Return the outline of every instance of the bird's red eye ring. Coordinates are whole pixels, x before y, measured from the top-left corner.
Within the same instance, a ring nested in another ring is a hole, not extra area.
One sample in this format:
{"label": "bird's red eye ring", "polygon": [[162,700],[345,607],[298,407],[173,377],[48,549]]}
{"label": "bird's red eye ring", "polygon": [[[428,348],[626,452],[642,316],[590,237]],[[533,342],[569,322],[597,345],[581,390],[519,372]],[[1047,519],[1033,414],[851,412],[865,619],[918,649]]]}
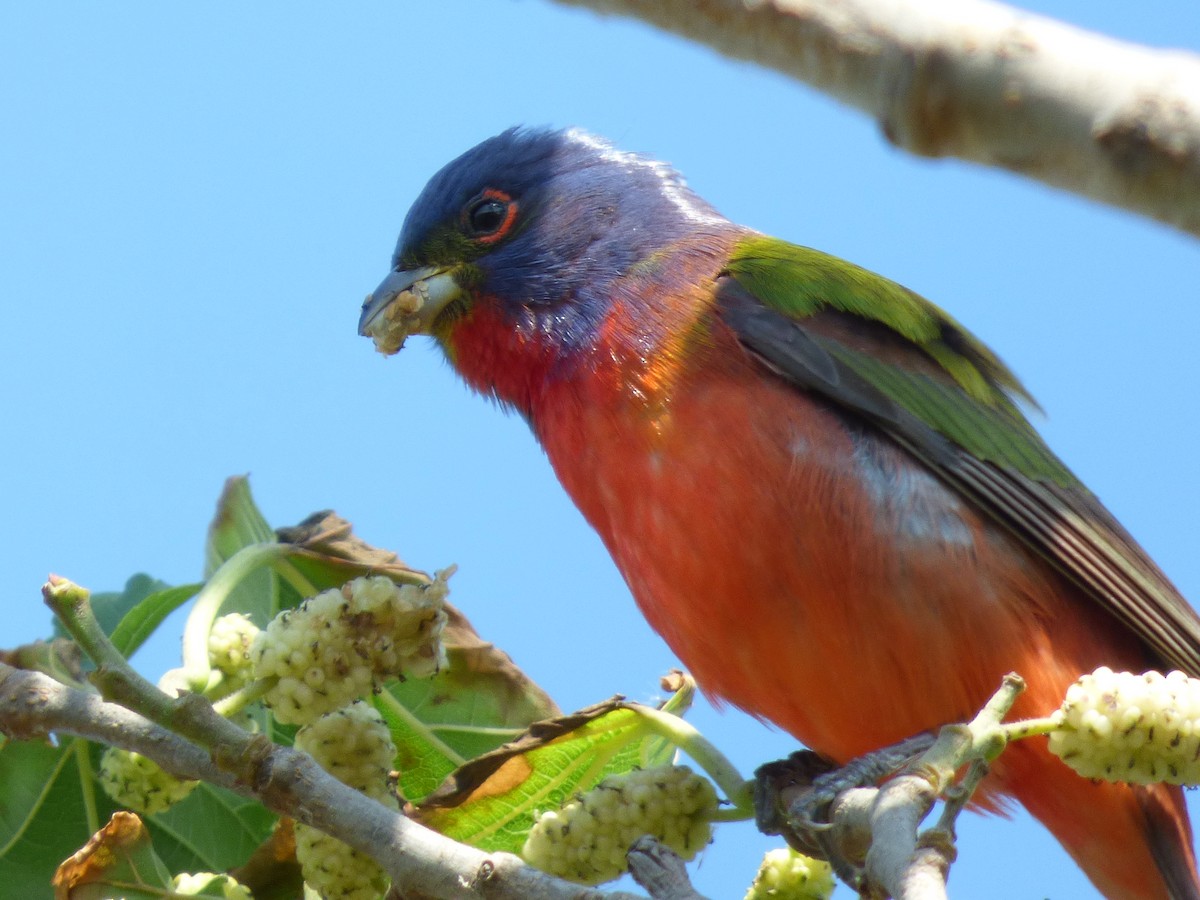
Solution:
{"label": "bird's red eye ring", "polygon": [[501,239],[511,230],[516,218],[518,206],[506,192],[490,188],[485,190],[468,204],[463,213],[463,223],[468,235],[484,244],[491,244]]}

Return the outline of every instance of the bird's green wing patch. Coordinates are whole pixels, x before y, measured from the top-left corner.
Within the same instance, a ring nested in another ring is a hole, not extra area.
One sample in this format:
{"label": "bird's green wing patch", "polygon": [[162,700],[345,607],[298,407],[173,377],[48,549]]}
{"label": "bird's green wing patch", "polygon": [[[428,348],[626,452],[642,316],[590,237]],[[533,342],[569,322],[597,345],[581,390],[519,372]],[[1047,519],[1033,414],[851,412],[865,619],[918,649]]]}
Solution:
{"label": "bird's green wing patch", "polygon": [[[852,370],[860,379],[942,435],[981,459],[1017,470],[1028,477],[1064,486],[1076,484],[1070,472],[1046,446],[1019,409],[1018,401],[1033,402],[1013,373],[984,345],[936,305],[896,283],[833,256],[771,238],[755,236],[738,243],[727,265],[727,274],[754,299],[792,321],[811,324],[808,336],[842,368]],[[874,346],[855,346],[821,332],[820,323],[835,316],[860,321],[863,331],[875,334]],[[885,358],[877,350],[890,349]]]}

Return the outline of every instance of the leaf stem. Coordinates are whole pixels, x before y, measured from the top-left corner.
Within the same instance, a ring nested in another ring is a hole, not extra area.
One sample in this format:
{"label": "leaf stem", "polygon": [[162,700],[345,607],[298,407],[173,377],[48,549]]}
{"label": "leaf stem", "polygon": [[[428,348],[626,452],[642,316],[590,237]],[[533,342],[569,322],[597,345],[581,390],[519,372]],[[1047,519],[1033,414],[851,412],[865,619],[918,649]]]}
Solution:
{"label": "leaf stem", "polygon": [[720,808],[708,815],[708,821],[715,823],[748,821],[754,817],[753,810],[745,808],[744,806],[733,806]]}
{"label": "leaf stem", "polygon": [[257,680],[229,694],[212,704],[215,711],[226,719],[231,717],[262,697],[272,689],[278,682],[278,676],[273,676]]}
{"label": "leaf stem", "polygon": [[289,544],[266,542],[246,546],[232,556],[216,570],[198,594],[184,628],[182,652],[184,676],[188,684],[196,691],[204,692],[212,672],[208,655],[208,639],[214,621],[232,590],[249,575],[261,567],[274,564],[293,548]]}
{"label": "leaf stem", "polygon": [[691,724],[678,717],[654,708],[629,702],[625,707],[635,712],[657,733],[679,748],[699,764],[725,794],[735,810],[750,812],[753,808],[752,790],[753,782],[746,780],[727,757],[723,754]]}
{"label": "leaf stem", "polygon": [[1049,716],[1024,720],[1006,724],[1002,726],[1007,741],[1017,740],[1033,736],[1051,734],[1061,729],[1063,725],[1061,718],[1056,713]]}
{"label": "leaf stem", "polygon": [[92,767],[89,752],[90,742],[80,738],[74,738],[72,750],[76,758],[76,763],[80,781],[80,789],[85,811],[85,821],[88,833],[93,834],[97,833],[101,827],[95,794],[97,783]]}
{"label": "leaf stem", "polygon": [[304,599],[311,597],[318,593],[317,589],[290,559],[284,558],[275,563],[275,571]]}

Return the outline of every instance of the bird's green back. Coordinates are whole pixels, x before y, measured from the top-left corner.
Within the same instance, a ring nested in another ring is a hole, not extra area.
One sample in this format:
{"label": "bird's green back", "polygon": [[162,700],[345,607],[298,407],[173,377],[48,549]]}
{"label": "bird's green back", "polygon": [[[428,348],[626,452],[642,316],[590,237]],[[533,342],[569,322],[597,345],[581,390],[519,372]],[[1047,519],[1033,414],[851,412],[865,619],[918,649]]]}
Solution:
{"label": "bird's green back", "polygon": [[[828,254],[757,234],[736,244],[726,270],[736,283],[764,305],[807,327],[811,339],[839,365],[852,371],[878,391],[936,431],[980,459],[1013,468],[1028,477],[1066,487],[1077,482],[1030,425],[1017,404],[1022,401],[1034,405],[1031,397],[1013,374],[994,353],[938,306],[895,282]],[[832,337],[820,327],[822,319],[851,317],[860,331],[893,350],[884,358],[873,350]]]}

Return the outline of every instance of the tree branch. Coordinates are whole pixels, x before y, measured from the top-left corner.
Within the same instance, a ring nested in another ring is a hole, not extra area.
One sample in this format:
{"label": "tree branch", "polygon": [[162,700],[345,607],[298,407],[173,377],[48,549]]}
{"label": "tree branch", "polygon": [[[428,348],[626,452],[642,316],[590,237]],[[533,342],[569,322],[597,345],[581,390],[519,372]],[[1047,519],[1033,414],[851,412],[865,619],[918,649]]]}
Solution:
{"label": "tree branch", "polygon": [[[272,811],[322,830],[377,860],[404,892],[431,898],[488,898],[492,900],[638,900],[635,895],[584,888],[540,873],[509,853],[486,853],[454,842],[377,803],[333,778],[304,753],[270,743],[265,738],[242,731],[216,714],[198,695],[187,695],[175,715],[187,719],[191,734],[207,729],[222,736],[213,754],[139,715],[95,695],[66,686],[38,672],[19,670],[0,662],[0,731],[14,738],[31,739],[61,732],[142,753],[176,776],[202,779],[256,799]],[[241,733],[229,742],[230,727]]]}
{"label": "tree branch", "polygon": [[869,817],[872,839],[866,860],[867,883],[886,887],[887,895],[903,900],[944,900],[946,893],[945,883],[949,866],[945,858],[935,853],[926,852],[918,835],[919,826],[937,799],[937,791],[928,779],[918,775],[901,775],[883,785],[874,800]]}
{"label": "tree branch", "polygon": [[748,60],[793,76],[874,117],[890,142],[919,156],[952,156],[1015,172],[1147,216],[1200,236],[1200,56],[1180,51],[1159,51],[1111,39],[985,0],[665,0],[557,0],[561,3],[639,19],[739,59]]}
{"label": "tree branch", "polygon": [[685,863],[673,850],[648,835],[636,841],[627,853],[630,874],[637,883],[645,889],[653,900],[706,900],[690,883]]}

